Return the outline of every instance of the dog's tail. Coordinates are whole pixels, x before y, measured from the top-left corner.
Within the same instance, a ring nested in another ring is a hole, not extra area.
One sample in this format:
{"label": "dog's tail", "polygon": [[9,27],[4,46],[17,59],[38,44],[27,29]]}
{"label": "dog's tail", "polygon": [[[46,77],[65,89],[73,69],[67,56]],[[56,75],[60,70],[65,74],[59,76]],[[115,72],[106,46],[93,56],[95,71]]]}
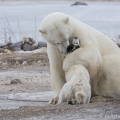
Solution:
{"label": "dog's tail", "polygon": [[86,96],[85,92],[81,90],[81,91],[76,92],[75,94],[75,98],[78,104],[82,103],[85,104],[86,102]]}

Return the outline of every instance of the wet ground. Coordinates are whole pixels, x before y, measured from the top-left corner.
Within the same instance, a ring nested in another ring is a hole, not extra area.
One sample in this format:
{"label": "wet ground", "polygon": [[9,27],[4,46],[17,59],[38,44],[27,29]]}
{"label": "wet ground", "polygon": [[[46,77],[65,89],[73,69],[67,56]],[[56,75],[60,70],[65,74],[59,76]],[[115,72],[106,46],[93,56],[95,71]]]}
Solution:
{"label": "wet ground", "polygon": [[23,93],[25,92],[13,93],[0,94],[0,110],[7,109],[20,108],[18,107],[25,106],[36,106],[38,105],[42,106],[46,106],[46,105],[52,97],[54,95],[53,92],[54,91],[45,91],[39,90],[42,92],[29,92],[31,91],[27,92]]}
{"label": "wet ground", "polygon": [[[83,105],[84,104],[78,105],[70,105],[66,103],[63,103],[59,105],[49,105],[48,102],[54,95],[54,94],[51,88],[50,82],[50,78],[49,63],[47,55],[45,51],[43,52],[35,53],[31,52],[27,53],[19,53],[1,54],[0,57],[0,62],[1,60],[0,67],[1,67],[0,72],[0,120],[51,120],[55,119],[56,120],[66,119],[67,120],[74,120],[72,119],[78,120],[82,119],[87,120],[97,120],[97,119],[101,120],[105,119],[109,120],[120,119],[120,99],[113,99],[109,100],[106,102],[96,102]],[[11,81],[16,79],[18,79],[22,82],[19,84],[11,84]],[[27,64],[23,65],[22,64],[26,59],[26,63]],[[36,60],[32,59],[33,55],[36,59]],[[19,65],[17,61],[22,61]],[[15,60],[13,65],[12,61]],[[27,61],[30,59],[33,61]],[[2,64],[7,63],[4,65]]]}
{"label": "wet ground", "polygon": [[1,110],[0,113],[0,119],[3,120],[45,120],[43,119],[51,120],[55,119],[56,120],[66,119],[67,120],[74,120],[72,119],[79,120],[114,120],[119,120],[120,118],[120,101],[112,100],[112,102],[100,103],[91,103],[83,105],[68,105],[65,103],[63,103],[57,106],[51,105],[44,105],[44,102],[42,106],[40,102],[38,106],[38,103],[34,105],[33,103],[30,105],[24,106],[17,109],[5,110]]}

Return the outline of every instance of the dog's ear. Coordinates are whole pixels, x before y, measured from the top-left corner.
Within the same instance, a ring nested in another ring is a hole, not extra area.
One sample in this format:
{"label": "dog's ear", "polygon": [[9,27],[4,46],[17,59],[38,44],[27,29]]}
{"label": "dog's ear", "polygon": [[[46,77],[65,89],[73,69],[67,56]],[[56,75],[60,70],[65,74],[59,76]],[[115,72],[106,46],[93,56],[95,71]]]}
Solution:
{"label": "dog's ear", "polygon": [[67,51],[68,53],[73,51],[74,46],[75,45],[71,44],[67,47]]}

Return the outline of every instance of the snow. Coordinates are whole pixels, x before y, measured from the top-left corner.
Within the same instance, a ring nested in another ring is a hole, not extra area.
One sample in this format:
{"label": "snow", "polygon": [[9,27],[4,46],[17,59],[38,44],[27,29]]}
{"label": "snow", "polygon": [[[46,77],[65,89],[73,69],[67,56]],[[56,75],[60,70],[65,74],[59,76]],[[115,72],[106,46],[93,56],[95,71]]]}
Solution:
{"label": "snow", "polygon": [[42,47],[42,48],[31,51],[24,51],[20,50],[22,51],[17,51],[17,53],[31,53],[29,54],[34,53],[45,53],[46,51],[46,47]]}

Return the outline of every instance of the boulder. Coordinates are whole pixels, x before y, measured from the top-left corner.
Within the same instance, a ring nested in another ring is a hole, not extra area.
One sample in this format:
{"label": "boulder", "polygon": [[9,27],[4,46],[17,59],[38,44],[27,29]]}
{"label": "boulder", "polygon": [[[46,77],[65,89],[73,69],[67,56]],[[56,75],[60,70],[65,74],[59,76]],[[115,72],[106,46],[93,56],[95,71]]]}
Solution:
{"label": "boulder", "polygon": [[4,49],[2,48],[0,48],[0,53],[4,53]]}
{"label": "boulder", "polygon": [[23,44],[28,43],[31,45],[35,44],[35,40],[33,38],[29,37],[23,36],[21,40]]}
{"label": "boulder", "polygon": [[7,45],[2,48],[6,49],[10,51],[14,51],[14,47],[13,49],[12,45],[8,45],[7,47]]}
{"label": "boulder", "polygon": [[31,45],[26,43],[24,44],[23,45],[23,50],[26,51],[33,51],[34,49],[35,48]]}
{"label": "boulder", "polygon": [[10,53],[11,51],[7,49],[6,50],[5,48],[4,53]]}
{"label": "boulder", "polygon": [[33,48],[36,49],[38,48],[38,43],[37,42],[31,46],[35,47]]}
{"label": "boulder", "polygon": [[0,45],[0,49],[1,48],[7,49],[7,45],[8,46],[13,44],[10,42],[7,43],[3,45]]}
{"label": "boulder", "polygon": [[76,2],[70,6],[81,5],[88,5],[86,3],[82,2]]}
{"label": "boulder", "polygon": [[13,80],[9,83],[12,84],[21,84],[21,81],[18,79],[14,79],[16,80]]}
{"label": "boulder", "polygon": [[32,38],[28,37],[29,41],[30,42],[28,43],[32,45],[36,43],[36,41]]}
{"label": "boulder", "polygon": [[22,50],[23,45],[22,42],[18,42],[13,44],[12,45],[15,51],[19,51]]}
{"label": "boulder", "polygon": [[23,46],[22,42],[16,42],[18,43],[14,43],[12,44],[7,46],[7,45],[2,48],[7,49],[11,51],[18,51],[22,50],[22,46]]}
{"label": "boulder", "polygon": [[47,43],[45,42],[40,41],[39,43],[38,41],[38,46],[39,48],[43,47],[47,47]]}

